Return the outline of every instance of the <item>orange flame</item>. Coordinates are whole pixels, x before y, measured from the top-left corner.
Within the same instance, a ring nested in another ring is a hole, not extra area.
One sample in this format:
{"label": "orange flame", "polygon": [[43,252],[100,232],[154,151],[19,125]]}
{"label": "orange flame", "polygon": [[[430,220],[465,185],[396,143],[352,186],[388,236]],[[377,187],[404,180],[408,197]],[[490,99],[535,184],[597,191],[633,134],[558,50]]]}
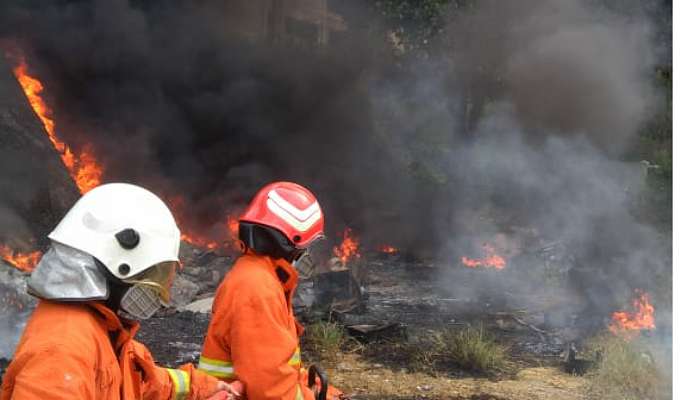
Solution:
{"label": "orange flame", "polygon": [[351,259],[360,259],[359,246],[359,241],[357,237],[353,237],[352,231],[350,228],[346,228],[343,233],[343,240],[340,245],[333,248],[333,252],[336,257],[340,260],[344,267]]}
{"label": "orange flame", "polygon": [[239,220],[233,215],[229,215],[227,218],[227,226],[231,235],[232,238],[236,239],[238,238],[239,226]]}
{"label": "orange flame", "polygon": [[379,246],[379,251],[386,254],[395,254],[399,252],[398,248],[386,244]]}
{"label": "orange flame", "polygon": [[197,247],[204,248],[208,250],[227,249],[231,242],[235,242],[238,238],[238,212],[230,212],[226,218],[226,223],[227,233],[216,230],[207,234],[202,234],[195,229],[189,228],[184,224],[187,206],[185,198],[181,195],[167,197],[166,201],[170,207],[181,229],[181,240]]}
{"label": "orange flame", "polygon": [[22,271],[31,272],[39,261],[42,255],[41,251],[27,252],[28,253],[17,252],[4,244],[0,244],[0,257]]}
{"label": "orange flame", "polygon": [[484,242],[483,246],[485,257],[481,259],[472,259],[465,256],[461,257],[461,261],[467,268],[476,268],[480,267],[489,268],[493,268],[499,270],[505,269],[506,263],[505,259],[496,253],[494,247]]}
{"label": "orange flame", "polygon": [[194,246],[204,248],[211,250],[218,248],[219,244],[217,242],[208,240],[206,238],[193,236],[187,233],[181,232],[181,240],[186,242]]}
{"label": "orange flame", "polygon": [[608,328],[614,334],[628,340],[634,339],[639,335],[641,330],[650,330],[655,329],[654,308],[650,301],[648,294],[638,289],[634,291],[637,295],[632,304],[634,311],[632,312],[621,311],[613,312],[611,316],[611,322]]}
{"label": "orange flame", "polygon": [[[181,240],[195,246],[205,248],[209,250],[213,250],[217,249],[221,247],[222,243],[203,237],[194,235],[195,234],[189,233],[181,232]],[[227,226],[230,233],[232,239],[236,240],[238,237],[238,219],[232,215],[227,216]]]}
{"label": "orange flame", "polygon": [[55,131],[55,123],[51,116],[52,111],[44,101],[40,94],[44,89],[43,84],[37,79],[28,74],[26,61],[22,60],[13,70],[15,76],[22,88],[32,108],[42,122],[48,136],[54,147],[60,155],[63,163],[78,187],[81,194],[85,193],[96,186],[100,185],[103,169],[97,162],[95,157],[93,148],[89,145],[84,147],[77,158],[67,144],[59,139]]}

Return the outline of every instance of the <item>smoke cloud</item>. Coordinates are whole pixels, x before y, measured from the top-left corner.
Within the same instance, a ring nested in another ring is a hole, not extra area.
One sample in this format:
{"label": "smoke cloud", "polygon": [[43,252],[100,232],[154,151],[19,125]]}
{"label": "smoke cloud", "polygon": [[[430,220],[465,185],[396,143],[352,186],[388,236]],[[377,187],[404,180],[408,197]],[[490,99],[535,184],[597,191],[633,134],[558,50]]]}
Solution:
{"label": "smoke cloud", "polygon": [[60,135],[76,149],[90,142],[106,169],[106,181],[126,181],[146,185],[169,199],[181,196],[186,199],[180,222],[214,236],[225,235],[226,214],[241,208],[262,184],[279,179],[299,181],[317,193],[326,212],[330,236],[351,225],[369,248],[386,242],[418,255],[458,264],[459,256],[478,250],[478,243],[504,233],[515,242],[515,228],[534,231],[541,237],[564,240],[579,264],[604,274],[587,274],[580,291],[600,308],[609,308],[618,294],[639,286],[651,287],[669,251],[658,248],[658,234],[632,217],[630,204],[643,180],[641,165],[617,161],[656,107],[656,93],[652,83],[653,67],[659,60],[654,24],[644,12],[619,12],[597,2],[581,0],[485,1],[449,19],[444,48],[437,45],[431,58],[394,63],[395,46],[370,29],[352,25],[357,20],[377,21],[364,6],[346,6],[348,28],[323,47],[293,46],[276,37],[251,37],[255,8],[245,1],[147,1],[106,0],[99,3],[76,1],[5,2],[0,13],[0,35],[17,42],[24,49],[31,68],[45,83]]}
{"label": "smoke cloud", "polygon": [[654,108],[656,100],[651,77],[659,52],[657,45],[651,41],[654,34],[653,24],[640,12],[642,1],[625,9],[624,13],[616,13],[591,1],[570,1],[540,0],[533,2],[486,2],[472,14],[453,23],[451,29],[457,56],[457,69],[466,85],[480,98],[507,98],[511,103],[519,121],[531,136],[539,138],[553,134],[566,135],[583,134],[597,146],[611,152],[622,151]]}

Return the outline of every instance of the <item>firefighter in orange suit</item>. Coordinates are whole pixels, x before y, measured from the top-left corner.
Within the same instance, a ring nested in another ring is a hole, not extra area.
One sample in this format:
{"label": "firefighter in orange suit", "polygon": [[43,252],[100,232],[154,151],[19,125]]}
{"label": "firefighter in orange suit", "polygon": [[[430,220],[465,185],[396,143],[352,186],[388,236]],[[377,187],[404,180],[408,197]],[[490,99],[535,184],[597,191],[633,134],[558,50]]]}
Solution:
{"label": "firefighter in orange suit", "polygon": [[0,400],[89,400],[96,399],[119,400],[146,399],[236,399],[232,386],[198,371],[190,364],[175,370],[156,366],[148,348],[133,339],[141,320],[148,318],[169,298],[169,291],[178,262],[180,234],[173,217],[166,205],[154,194],[138,186],[115,183],[100,186],[87,193],[75,204],[50,235],[51,247],[42,258],[29,279],[28,290],[40,300],[27,325],[3,380]]}
{"label": "firefighter in orange suit", "polygon": [[[302,366],[298,339],[304,330],[292,313],[292,300],[297,283],[298,274],[293,265],[305,252],[311,244],[323,236],[324,218],[318,202],[311,192],[298,184],[287,182],[276,182],[266,186],[258,192],[239,221],[239,237],[244,247],[244,254],[238,259],[217,290],[212,309],[212,317],[197,368],[216,377],[229,381],[236,379],[244,383],[247,400],[313,400],[315,393],[306,386],[306,373]],[[328,398],[337,398],[342,394],[337,390],[329,387]]]}

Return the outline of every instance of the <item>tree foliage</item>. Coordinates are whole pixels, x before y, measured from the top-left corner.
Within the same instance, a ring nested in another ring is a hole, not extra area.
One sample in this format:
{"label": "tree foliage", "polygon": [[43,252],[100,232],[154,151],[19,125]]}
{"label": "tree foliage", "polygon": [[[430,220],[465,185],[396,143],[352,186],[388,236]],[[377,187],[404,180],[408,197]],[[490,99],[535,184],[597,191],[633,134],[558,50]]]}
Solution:
{"label": "tree foliage", "polygon": [[444,40],[444,32],[446,24],[450,17],[460,11],[474,7],[478,0],[379,0],[374,3],[375,9],[382,15],[386,23],[392,31],[399,42],[399,45],[403,46],[408,53],[428,53],[432,50],[441,47],[434,44]]}

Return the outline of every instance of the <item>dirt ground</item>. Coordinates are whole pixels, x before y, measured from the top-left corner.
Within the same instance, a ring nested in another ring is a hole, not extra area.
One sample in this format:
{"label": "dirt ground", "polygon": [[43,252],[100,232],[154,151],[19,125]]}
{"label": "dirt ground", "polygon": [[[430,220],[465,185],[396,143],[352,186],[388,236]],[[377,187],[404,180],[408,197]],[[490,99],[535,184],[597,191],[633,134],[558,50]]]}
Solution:
{"label": "dirt ground", "polygon": [[519,370],[515,376],[503,379],[491,379],[484,377],[475,377],[449,373],[431,374],[420,372],[410,372],[405,369],[396,369],[380,363],[374,363],[353,355],[344,355],[336,368],[330,368],[328,372],[334,384],[346,391],[355,399],[392,399],[397,400],[420,399],[424,400],[463,399],[585,399],[585,377],[568,375],[555,367],[530,367]]}

